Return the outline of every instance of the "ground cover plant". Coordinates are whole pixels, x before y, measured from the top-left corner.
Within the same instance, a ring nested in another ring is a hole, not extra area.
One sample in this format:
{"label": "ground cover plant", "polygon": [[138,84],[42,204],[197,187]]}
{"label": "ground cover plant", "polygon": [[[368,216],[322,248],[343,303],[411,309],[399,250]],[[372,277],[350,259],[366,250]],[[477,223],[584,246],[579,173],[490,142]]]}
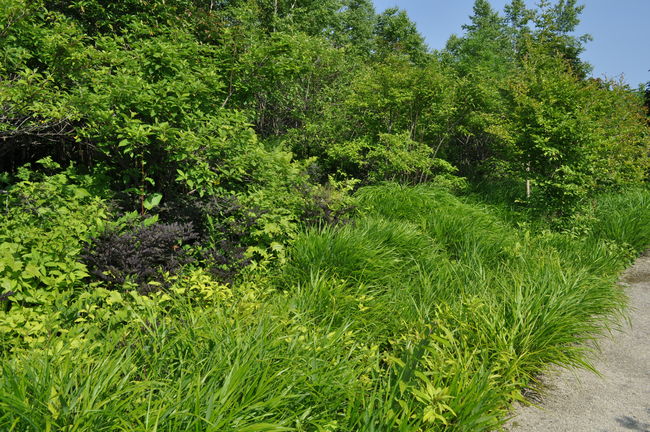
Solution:
{"label": "ground cover plant", "polygon": [[617,82],[592,79],[580,55],[588,38],[573,34],[582,8],[573,1],[542,2],[532,9],[514,0],[499,14],[484,0],[476,0],[470,22],[439,51],[430,51],[407,14],[394,7],[377,14],[369,0],[281,1],[109,0],[0,0],[0,431],[494,431],[549,364],[584,367],[586,344],[625,317],[625,293],[615,282],[619,272],[650,244],[650,139],[642,93]]}
{"label": "ground cover plant", "polygon": [[[536,234],[511,228],[488,207],[467,203],[435,186],[408,187],[391,184],[363,188],[357,194],[360,216],[347,225],[309,229],[295,240],[288,263],[280,275],[264,279],[251,278],[235,287],[216,284],[208,274],[195,271],[175,278],[169,291],[142,297],[134,285],[129,296],[95,292],[90,300],[100,306],[98,312],[82,314],[88,337],[80,338],[78,330],[55,336],[7,357],[0,380],[2,413],[0,424],[10,430],[116,430],[125,429],[162,430],[488,430],[498,426],[523,388],[536,385],[534,379],[548,362],[583,366],[583,342],[615,324],[624,304],[624,293],[614,283],[616,273],[634,254],[629,240],[638,239],[636,232],[615,242],[599,233],[615,219],[610,197],[602,199],[590,236],[576,239],[569,234]],[[647,190],[628,194],[626,202],[638,203],[644,195],[646,206],[634,206],[633,220],[648,214]]]}

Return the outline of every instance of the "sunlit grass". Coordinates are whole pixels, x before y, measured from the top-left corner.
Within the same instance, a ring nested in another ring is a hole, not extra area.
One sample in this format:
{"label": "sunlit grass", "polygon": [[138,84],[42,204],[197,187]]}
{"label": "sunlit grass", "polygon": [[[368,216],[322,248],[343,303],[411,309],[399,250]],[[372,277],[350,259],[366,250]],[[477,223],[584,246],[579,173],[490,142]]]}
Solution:
{"label": "sunlit grass", "polygon": [[616,323],[625,303],[624,293],[614,283],[617,273],[630,257],[630,247],[640,250],[650,242],[647,192],[637,191],[621,197],[606,197],[595,205],[593,221],[585,236],[517,231],[504,222],[489,208],[467,203],[430,185],[408,188],[391,184],[361,189],[358,194],[361,216],[349,224],[306,231],[294,241],[288,264],[272,280],[273,290],[249,290],[256,280],[233,287],[234,300],[198,306],[177,296],[164,308],[150,308],[134,322],[106,336],[106,340],[76,348],[66,346],[66,336],[54,336],[49,348],[4,357],[0,379],[0,431],[283,431],[477,431],[498,428],[510,405],[549,363],[585,367],[584,343]]}

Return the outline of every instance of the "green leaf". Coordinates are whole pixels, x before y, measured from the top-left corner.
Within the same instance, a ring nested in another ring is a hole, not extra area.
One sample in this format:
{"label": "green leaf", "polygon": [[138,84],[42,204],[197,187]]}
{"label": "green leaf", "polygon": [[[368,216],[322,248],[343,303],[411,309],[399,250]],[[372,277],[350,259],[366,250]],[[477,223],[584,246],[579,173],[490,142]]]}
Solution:
{"label": "green leaf", "polygon": [[23,277],[27,279],[30,278],[36,277],[40,277],[41,275],[38,267],[31,263],[28,263],[25,267],[24,271],[23,272]]}
{"label": "green leaf", "polygon": [[158,216],[157,214],[144,220],[143,225],[146,227],[148,227],[158,222]]}
{"label": "green leaf", "polygon": [[146,198],[143,203],[143,206],[148,210],[150,210],[158,206],[162,198],[162,194],[158,193],[154,193]]}

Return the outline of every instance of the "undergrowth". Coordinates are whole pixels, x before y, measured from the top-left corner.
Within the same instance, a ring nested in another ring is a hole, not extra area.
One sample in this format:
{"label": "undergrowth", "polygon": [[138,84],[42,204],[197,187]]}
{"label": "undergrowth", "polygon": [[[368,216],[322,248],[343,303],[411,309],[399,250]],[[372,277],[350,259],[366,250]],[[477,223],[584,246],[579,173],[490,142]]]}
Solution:
{"label": "undergrowth", "polygon": [[265,275],[263,271],[248,271],[241,283],[220,285],[207,272],[190,268],[168,277],[166,289],[143,297],[134,285],[121,293],[96,287],[83,297],[86,312],[76,312],[84,337],[73,327],[29,347],[3,353],[0,375],[0,429],[12,431],[99,431],[130,430],[155,431],[492,431],[500,426],[513,400],[522,400],[521,390],[536,385],[535,379],[549,363],[587,367],[584,343],[618,322],[625,304],[625,295],[614,282],[619,271],[650,242],[650,195],[646,189],[597,199],[585,213],[580,229],[572,232],[532,231],[513,228],[494,207],[465,202],[441,189],[426,185],[409,187],[388,184],[361,188],[355,196],[359,215],[347,224],[308,229],[295,239],[279,275]]}

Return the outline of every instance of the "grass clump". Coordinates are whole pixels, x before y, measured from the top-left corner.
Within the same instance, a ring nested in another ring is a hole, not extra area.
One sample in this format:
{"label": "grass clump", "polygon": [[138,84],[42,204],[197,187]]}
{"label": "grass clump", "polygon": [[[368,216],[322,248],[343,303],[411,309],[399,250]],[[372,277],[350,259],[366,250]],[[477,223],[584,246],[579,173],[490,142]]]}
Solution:
{"label": "grass clump", "polygon": [[[336,230],[311,231],[297,240],[287,273],[293,284],[309,284],[316,276],[343,279],[349,287],[348,295],[373,299],[368,311],[359,310],[350,315],[391,356],[401,359],[416,356],[412,363],[401,361],[415,376],[436,377],[436,385],[420,382],[423,387],[445,395],[445,414],[424,414],[430,403],[414,396],[394,416],[410,419],[419,409],[422,428],[433,417],[448,430],[481,430],[498,425],[501,410],[550,363],[584,366],[584,346],[578,343],[591,339],[615,321],[625,303],[625,296],[613,283],[614,271],[620,268],[626,256],[606,238],[602,240],[595,228],[589,238],[578,240],[567,234],[534,234],[513,229],[499,219],[489,208],[465,203],[444,191],[429,186],[405,187],[389,184],[360,189],[358,197],[365,214],[355,223]],[[484,423],[474,424],[459,415],[472,406],[489,417]],[[485,392],[473,389],[482,375]],[[586,242],[597,247],[595,252],[582,250]],[[326,307],[313,311],[316,315],[329,313]],[[485,410],[486,401],[493,401],[492,408]],[[468,354],[473,359],[466,364],[463,360]]]}
{"label": "grass clump", "polygon": [[628,245],[637,253],[643,251],[650,243],[650,195],[649,189],[638,189],[627,190],[620,193],[603,195],[593,203],[593,216],[594,220],[591,226],[592,234],[594,238],[609,240],[617,244]]}

